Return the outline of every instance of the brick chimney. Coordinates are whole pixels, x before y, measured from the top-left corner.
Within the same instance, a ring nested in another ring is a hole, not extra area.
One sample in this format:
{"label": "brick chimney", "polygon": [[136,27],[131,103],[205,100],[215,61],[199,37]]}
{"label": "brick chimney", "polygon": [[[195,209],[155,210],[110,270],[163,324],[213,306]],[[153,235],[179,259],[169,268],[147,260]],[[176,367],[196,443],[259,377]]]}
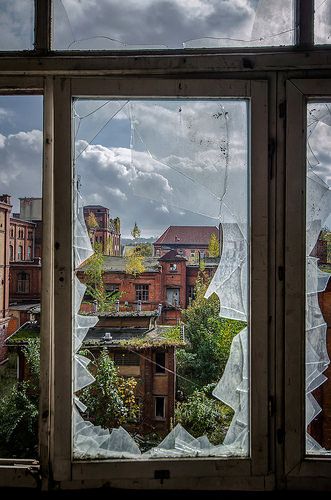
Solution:
{"label": "brick chimney", "polygon": [[10,205],[11,203],[11,196],[7,194],[2,194],[4,195],[0,195],[0,202]]}

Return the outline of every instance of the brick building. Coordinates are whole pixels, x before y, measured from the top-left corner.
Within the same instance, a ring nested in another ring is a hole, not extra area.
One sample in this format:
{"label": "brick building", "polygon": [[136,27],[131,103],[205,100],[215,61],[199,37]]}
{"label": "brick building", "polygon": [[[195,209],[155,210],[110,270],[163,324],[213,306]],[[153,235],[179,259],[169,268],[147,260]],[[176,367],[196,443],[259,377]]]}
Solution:
{"label": "brick building", "polygon": [[210,239],[212,234],[215,234],[218,242],[220,243],[220,230],[215,226],[169,226],[165,232],[154,242],[154,255],[157,257],[161,257],[170,250],[176,250],[178,254],[186,258],[191,263],[198,263],[199,260],[209,256],[208,249]]}
{"label": "brick building", "polygon": [[[109,209],[100,205],[89,205],[84,207],[84,214],[85,222],[89,232],[92,244],[96,242],[100,243],[102,247],[102,251],[104,255],[112,255],[119,256],[121,253],[121,245],[120,222],[119,218],[110,219]],[[96,227],[89,227],[89,223],[88,221],[90,214],[94,215],[97,225]]]}
{"label": "brick building", "polygon": [[[175,351],[176,345],[182,345],[182,342],[170,341],[165,341],[166,333],[165,328],[159,328],[157,324],[158,311],[136,311],[130,312],[98,313],[99,320],[95,327],[90,328],[83,342],[83,348],[90,350],[96,358],[100,350],[106,348],[108,352],[118,369],[119,375],[126,377],[134,377],[138,383],[135,390],[139,408],[139,422],[135,424],[129,430],[135,429],[144,434],[155,432],[165,435],[169,432],[174,415],[176,382]],[[40,329],[40,309],[39,306],[20,311],[28,315],[27,321],[7,339],[7,345],[10,350],[17,354],[17,371],[19,380],[23,380],[29,376],[26,365],[26,361],[22,350],[28,339],[39,337]],[[93,415],[87,416],[93,420]]]}
{"label": "brick building", "polygon": [[41,287],[41,266],[42,244],[42,198],[20,198],[20,213],[10,218],[10,287],[9,291],[11,304],[23,304],[36,303],[40,301]]}
{"label": "brick building", "polygon": [[[128,311],[136,309],[137,302],[141,301],[142,311],[154,311],[161,303],[162,307],[162,314],[158,323],[168,325],[175,325],[179,323],[181,316],[181,310],[186,308],[193,297],[194,287],[199,270],[199,264],[191,264],[182,256],[172,249],[159,258],[155,257],[145,257],[143,263],[145,270],[135,277],[126,272],[126,258],[105,256],[104,263],[104,274],[103,278],[106,291],[111,292],[120,291],[120,308]],[[219,258],[210,258],[206,257],[204,261],[206,271],[209,276],[213,275],[219,263]],[[87,267],[83,265],[78,274],[79,280],[84,281],[84,271]],[[86,303],[81,306],[87,312],[91,310],[91,303]]]}
{"label": "brick building", "polygon": [[5,341],[7,336],[7,330],[9,319],[9,287],[10,253],[9,237],[10,215],[12,207],[11,204],[10,196],[5,194],[0,196],[0,363],[6,359],[7,353],[5,345]]}

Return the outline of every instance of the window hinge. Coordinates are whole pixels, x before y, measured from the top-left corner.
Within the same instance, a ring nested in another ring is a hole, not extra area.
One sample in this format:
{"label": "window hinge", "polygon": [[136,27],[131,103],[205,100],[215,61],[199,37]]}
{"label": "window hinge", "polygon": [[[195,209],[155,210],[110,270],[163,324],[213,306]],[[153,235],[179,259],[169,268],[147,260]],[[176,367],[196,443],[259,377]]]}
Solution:
{"label": "window hinge", "polygon": [[287,100],[283,101],[279,104],[279,118],[284,119],[286,118],[286,108],[287,102],[285,101]]}

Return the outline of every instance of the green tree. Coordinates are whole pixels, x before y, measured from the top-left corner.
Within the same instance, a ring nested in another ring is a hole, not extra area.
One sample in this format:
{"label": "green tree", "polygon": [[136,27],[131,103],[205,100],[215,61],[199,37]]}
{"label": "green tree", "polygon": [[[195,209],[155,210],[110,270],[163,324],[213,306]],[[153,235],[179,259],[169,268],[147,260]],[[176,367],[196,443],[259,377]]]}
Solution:
{"label": "green tree", "polygon": [[242,322],[226,319],[219,317],[220,303],[216,293],[207,299],[204,296],[210,280],[204,271],[199,271],[195,287],[195,296],[191,306],[183,312],[183,320],[185,324],[185,337],[188,347],[177,351],[178,390],[186,397],[196,389],[200,389],[207,384],[218,382],[224,370],[228,358],[233,337],[246,325]]}
{"label": "green tree", "polygon": [[144,256],[140,254],[139,250],[136,249],[138,248],[133,248],[128,251],[128,253],[125,258],[126,262],[125,270],[127,274],[131,274],[135,277],[142,273],[146,270],[143,262],[144,260]]}
{"label": "green tree", "polygon": [[133,229],[131,230],[131,234],[135,241],[140,237],[141,233],[141,231],[138,226],[136,222],[135,223]]}
{"label": "green tree", "polygon": [[90,211],[86,220],[86,224],[88,231],[89,236],[91,239],[94,244],[94,238],[96,229],[100,226],[99,225],[96,218],[94,213]]}
{"label": "green tree", "polygon": [[232,419],[233,413],[231,409],[214,398],[210,397],[211,386],[207,386],[202,389],[197,389],[189,396],[185,402],[177,402],[175,410],[175,424],[180,423],[189,433],[195,437],[206,435],[212,444],[217,445],[222,442]]}
{"label": "green tree", "polygon": [[219,243],[217,237],[215,233],[212,233],[210,237],[208,248],[208,253],[210,257],[219,257],[220,252]]}
{"label": "green tree", "polygon": [[39,397],[40,361],[40,343],[39,339],[29,339],[27,345],[23,350],[29,372],[29,379],[22,382],[17,382],[7,394],[0,399],[0,453],[2,457],[37,458],[38,454],[38,431]]}
{"label": "green tree", "polygon": [[[87,406],[88,417],[95,425],[99,425],[105,428],[117,427],[121,425],[129,424],[133,424],[138,421],[139,409],[135,394],[137,382],[134,377],[125,378],[120,376],[117,369],[106,348],[105,347],[97,358],[93,360],[93,374],[95,378],[95,382],[89,386],[83,389],[79,395],[80,400]],[[83,354],[90,354],[85,351]]]}
{"label": "green tree", "polygon": [[152,244],[148,243],[140,243],[135,247],[135,251],[139,253],[139,254],[143,256],[148,257],[153,255],[153,248]]}
{"label": "green tree", "polygon": [[87,289],[87,293],[96,301],[98,310],[100,312],[107,312],[113,310],[115,302],[121,295],[119,292],[107,292],[105,288],[103,279],[104,273],[104,263],[105,257],[103,256],[100,243],[95,243],[94,248],[94,253],[88,260],[84,270],[85,282]]}

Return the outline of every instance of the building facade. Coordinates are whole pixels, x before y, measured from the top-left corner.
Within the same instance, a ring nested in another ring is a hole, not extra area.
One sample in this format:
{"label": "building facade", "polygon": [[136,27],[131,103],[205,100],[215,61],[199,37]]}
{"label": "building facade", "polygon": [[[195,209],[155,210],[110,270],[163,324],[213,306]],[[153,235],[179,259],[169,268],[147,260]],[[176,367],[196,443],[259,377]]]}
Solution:
{"label": "building facade", "polygon": [[[120,222],[119,218],[111,219],[109,209],[100,205],[89,205],[84,207],[84,216],[92,244],[96,243],[100,243],[103,255],[112,255],[119,256],[121,252],[121,245]],[[95,217],[95,222],[91,224],[90,219],[91,215]]]}
{"label": "building facade", "polygon": [[176,250],[178,254],[186,258],[189,263],[195,264],[209,256],[209,252],[208,249],[211,236],[214,234],[220,247],[220,230],[215,226],[169,226],[165,232],[154,242],[154,255],[157,257],[161,257],[170,250]]}
{"label": "building facade", "polygon": [[[119,292],[119,302],[121,310],[134,311],[139,303],[143,311],[152,311],[158,309],[160,305],[162,309],[159,323],[166,325],[177,325],[181,319],[181,311],[187,308],[194,294],[194,288],[200,268],[198,264],[191,264],[182,256],[172,249],[159,258],[155,257],[146,257],[143,261],[144,271],[134,276],[126,272],[127,259],[120,257],[105,257],[103,279],[106,292]],[[204,261],[205,271],[211,278],[218,267],[219,258],[210,258],[206,257]],[[92,305],[88,299],[82,306],[83,312],[90,312]],[[82,266],[77,275],[81,281],[85,281],[84,272],[87,266]]]}
{"label": "building facade", "polygon": [[5,343],[8,332],[9,312],[9,281],[10,259],[10,247],[9,243],[10,227],[11,200],[9,195],[4,194],[0,196],[0,363],[6,359],[7,355],[7,351]]}

